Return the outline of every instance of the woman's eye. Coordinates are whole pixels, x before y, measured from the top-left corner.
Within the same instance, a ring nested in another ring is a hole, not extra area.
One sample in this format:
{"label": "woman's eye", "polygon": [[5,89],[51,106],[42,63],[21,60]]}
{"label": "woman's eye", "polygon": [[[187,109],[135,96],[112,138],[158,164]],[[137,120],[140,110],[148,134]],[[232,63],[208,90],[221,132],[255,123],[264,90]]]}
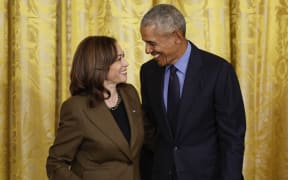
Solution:
{"label": "woman's eye", "polygon": [[119,54],[117,58],[117,60],[121,61],[123,57],[124,59],[125,55],[126,54]]}

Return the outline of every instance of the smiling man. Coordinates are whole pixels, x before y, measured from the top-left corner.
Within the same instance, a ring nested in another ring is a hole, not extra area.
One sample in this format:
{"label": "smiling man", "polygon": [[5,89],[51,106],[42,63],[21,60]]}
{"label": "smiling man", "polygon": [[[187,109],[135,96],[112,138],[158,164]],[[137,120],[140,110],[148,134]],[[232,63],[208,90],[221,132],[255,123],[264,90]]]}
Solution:
{"label": "smiling man", "polygon": [[[147,160],[145,148],[142,158],[142,175],[144,180],[152,179],[158,180],[243,180],[242,171],[245,131],[246,127],[244,107],[238,79],[232,66],[225,60],[211,53],[199,49],[190,41],[185,38],[186,24],[184,17],[174,6],[166,4],[159,4],[150,9],[143,17],[140,28],[142,39],[145,43],[145,52],[152,55],[153,59],[142,65],[140,73],[142,102],[145,115],[145,143],[153,153],[153,163]],[[151,171],[153,175],[147,174]]]}

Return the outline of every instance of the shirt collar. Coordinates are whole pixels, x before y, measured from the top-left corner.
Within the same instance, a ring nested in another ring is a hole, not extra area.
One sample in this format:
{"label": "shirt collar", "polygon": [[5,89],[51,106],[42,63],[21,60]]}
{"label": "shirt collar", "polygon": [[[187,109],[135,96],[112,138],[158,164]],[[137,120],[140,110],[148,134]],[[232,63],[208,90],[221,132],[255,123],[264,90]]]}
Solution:
{"label": "shirt collar", "polygon": [[[174,65],[177,69],[179,71],[184,74],[185,74],[189,60],[189,55],[190,57],[192,47],[191,46],[189,42],[187,41],[188,44],[186,49],[184,53],[178,60]],[[167,66],[166,70],[168,70],[171,65],[170,65],[168,66]]]}

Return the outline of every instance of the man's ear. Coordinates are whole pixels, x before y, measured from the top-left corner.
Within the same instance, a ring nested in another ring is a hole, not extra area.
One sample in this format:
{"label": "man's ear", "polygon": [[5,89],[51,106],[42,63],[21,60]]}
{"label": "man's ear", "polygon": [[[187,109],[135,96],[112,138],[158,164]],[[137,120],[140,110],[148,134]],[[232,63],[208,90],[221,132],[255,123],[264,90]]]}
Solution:
{"label": "man's ear", "polygon": [[176,42],[179,43],[181,43],[184,39],[185,41],[185,38],[181,31],[177,30],[176,30],[173,32],[175,37],[176,37]]}

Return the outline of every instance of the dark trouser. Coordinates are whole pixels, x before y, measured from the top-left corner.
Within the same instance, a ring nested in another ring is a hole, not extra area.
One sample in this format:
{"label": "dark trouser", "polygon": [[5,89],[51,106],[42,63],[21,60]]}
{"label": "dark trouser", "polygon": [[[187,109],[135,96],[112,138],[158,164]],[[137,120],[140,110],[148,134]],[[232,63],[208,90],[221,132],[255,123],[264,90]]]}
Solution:
{"label": "dark trouser", "polygon": [[177,180],[177,176],[176,173],[173,173],[171,180],[172,179],[173,180]]}
{"label": "dark trouser", "polygon": [[175,164],[173,161],[172,170],[171,180],[177,180],[178,179],[177,176],[175,165]]}

